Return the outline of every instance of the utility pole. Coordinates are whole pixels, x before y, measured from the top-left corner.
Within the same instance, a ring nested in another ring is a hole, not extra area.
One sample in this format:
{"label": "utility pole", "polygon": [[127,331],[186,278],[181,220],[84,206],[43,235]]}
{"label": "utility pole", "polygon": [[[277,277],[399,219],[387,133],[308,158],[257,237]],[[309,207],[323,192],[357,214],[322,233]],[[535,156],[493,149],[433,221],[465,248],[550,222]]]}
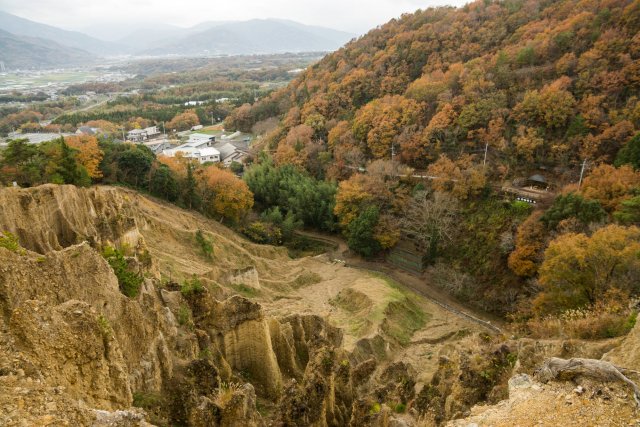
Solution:
{"label": "utility pole", "polygon": [[391,144],[391,166],[392,176],[394,179],[396,175],[395,170],[395,165],[394,161],[395,153],[395,146],[393,142]]}
{"label": "utility pole", "polygon": [[166,134],[165,123],[163,120],[162,125],[163,129],[163,133],[166,139]]}
{"label": "utility pole", "polygon": [[586,166],[587,162],[587,158],[586,160],[585,158],[582,164],[580,176],[579,183],[579,188],[581,188],[581,186],[583,179],[584,173]]}
{"label": "utility pole", "polygon": [[122,133],[123,139],[123,143],[126,142],[125,134],[124,129],[124,127],[122,127]]}
{"label": "utility pole", "polygon": [[487,155],[488,149],[488,141],[485,146],[484,154],[483,167],[484,169],[486,166]]}
{"label": "utility pole", "polygon": [[211,112],[211,121],[213,127],[214,124],[214,114],[215,113]]}

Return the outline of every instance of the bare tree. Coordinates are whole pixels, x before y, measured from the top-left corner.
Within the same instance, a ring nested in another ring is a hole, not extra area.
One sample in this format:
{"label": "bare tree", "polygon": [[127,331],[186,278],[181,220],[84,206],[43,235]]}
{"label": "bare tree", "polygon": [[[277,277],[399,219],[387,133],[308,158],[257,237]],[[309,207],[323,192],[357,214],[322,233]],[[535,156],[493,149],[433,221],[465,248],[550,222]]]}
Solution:
{"label": "bare tree", "polygon": [[439,248],[450,242],[456,225],[456,219],[459,208],[458,201],[447,193],[435,192],[431,195],[426,192],[418,192],[410,202],[404,216],[401,220],[401,229],[404,235],[412,239],[427,256],[430,261],[435,260]]}

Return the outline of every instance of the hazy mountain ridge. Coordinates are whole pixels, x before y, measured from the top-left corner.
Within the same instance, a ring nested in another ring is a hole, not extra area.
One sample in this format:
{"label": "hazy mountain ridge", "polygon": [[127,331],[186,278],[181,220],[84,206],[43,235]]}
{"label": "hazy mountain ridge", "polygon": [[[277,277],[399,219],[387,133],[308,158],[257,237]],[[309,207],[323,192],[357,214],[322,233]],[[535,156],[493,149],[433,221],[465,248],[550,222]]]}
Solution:
{"label": "hazy mountain ridge", "polygon": [[4,12],[0,10],[0,29],[18,36],[33,37],[50,40],[60,45],[67,47],[84,50],[97,55],[105,55],[118,53],[122,50],[122,46],[94,38],[80,32],[64,30],[53,26],[39,23]]}
{"label": "hazy mountain ridge", "polygon": [[[344,32],[318,27],[309,26],[289,21],[270,19],[265,20],[253,20],[241,22],[215,23],[208,29],[190,34],[188,29],[186,36],[142,52],[149,54],[200,54],[204,53],[223,54],[247,54],[315,51],[328,51],[335,50],[351,39],[354,35]],[[204,28],[207,22],[193,28]]]}
{"label": "hazy mountain ridge", "polygon": [[[127,55],[156,55],[251,54],[320,51],[331,51],[337,49],[353,37],[350,33],[314,26],[310,26],[291,21],[272,19],[231,22],[227,21],[206,21],[189,28],[184,28],[163,24],[146,25],[139,27],[132,27],[130,33],[117,39],[109,35],[109,25],[98,26],[92,34],[100,34],[111,41],[99,39],[77,31],[70,31],[39,23],[0,11],[0,29],[25,42],[24,37],[31,37],[53,42],[57,45],[56,50],[67,48],[82,50],[98,56]],[[60,60],[39,61],[30,54],[28,46],[24,45],[24,49],[13,49],[12,60],[16,67],[58,66],[76,62],[71,60],[70,51],[63,54]],[[113,25],[113,32],[120,33],[124,27]]]}
{"label": "hazy mountain ridge", "polygon": [[4,62],[5,66],[10,69],[38,68],[68,66],[73,65],[86,64],[96,58],[86,51],[61,45],[50,40],[34,37],[18,36],[2,30],[0,30],[0,61]]}

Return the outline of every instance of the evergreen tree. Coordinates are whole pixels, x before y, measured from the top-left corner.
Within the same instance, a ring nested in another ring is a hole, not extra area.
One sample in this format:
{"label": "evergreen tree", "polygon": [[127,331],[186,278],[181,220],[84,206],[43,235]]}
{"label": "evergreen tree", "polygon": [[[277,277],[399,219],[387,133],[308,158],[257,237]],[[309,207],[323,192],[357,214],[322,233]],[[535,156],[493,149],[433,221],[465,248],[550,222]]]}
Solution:
{"label": "evergreen tree", "polygon": [[151,167],[154,157],[153,153],[146,147],[142,146],[133,146],[126,149],[117,156],[118,170],[119,168],[119,180],[134,186],[135,187],[139,187],[142,183],[146,181],[145,177],[147,177]]}
{"label": "evergreen tree", "polygon": [[374,237],[374,228],[378,222],[379,216],[379,208],[372,206],[365,210],[353,221],[349,225],[347,231],[347,242],[350,249],[365,257],[370,257],[381,250],[380,244]]}
{"label": "evergreen tree", "polygon": [[197,187],[197,183],[194,174],[194,166],[190,162],[187,166],[187,175],[186,179],[184,183],[183,196],[183,203],[190,209],[197,209],[199,205],[199,198],[196,191]]}
{"label": "evergreen tree", "polygon": [[636,196],[628,200],[622,202],[619,209],[613,214],[614,219],[624,225],[640,224],[640,196]]}
{"label": "evergreen tree", "polygon": [[60,150],[60,157],[57,170],[62,179],[65,184],[70,184],[79,185],[82,178],[81,172],[75,156],[75,152],[64,140],[64,138],[60,138],[59,140]]}
{"label": "evergreen tree", "polygon": [[179,197],[178,183],[171,170],[165,165],[159,165],[158,168],[153,171],[150,178],[149,190],[151,194],[174,203]]}
{"label": "evergreen tree", "polygon": [[619,151],[616,158],[615,162],[615,166],[619,167],[625,164],[629,164],[636,170],[640,169],[640,133],[638,133],[623,147]]}
{"label": "evergreen tree", "polygon": [[602,221],[606,218],[606,213],[599,202],[595,200],[586,199],[579,195],[574,193],[558,196],[549,210],[548,209],[540,219],[548,229],[555,229],[561,221],[571,218],[575,218],[584,225],[588,225],[590,223]]}

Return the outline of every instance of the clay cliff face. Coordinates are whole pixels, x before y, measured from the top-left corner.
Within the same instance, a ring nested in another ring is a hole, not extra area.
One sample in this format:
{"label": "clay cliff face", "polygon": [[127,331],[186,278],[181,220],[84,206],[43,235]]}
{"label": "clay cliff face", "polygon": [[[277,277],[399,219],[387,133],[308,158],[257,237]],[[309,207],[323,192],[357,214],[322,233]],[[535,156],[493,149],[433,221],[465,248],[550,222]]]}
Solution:
{"label": "clay cliff face", "polygon": [[[14,252],[0,247],[0,423],[4,425],[62,423],[81,425],[117,423],[128,426],[143,423],[144,416],[133,405],[145,406],[155,396],[166,409],[159,418],[185,425],[261,425],[265,422],[256,409],[256,397],[273,404],[272,418],[283,424],[300,422],[321,425],[343,425],[351,416],[352,387],[347,354],[341,350],[342,332],[314,315],[292,315],[282,318],[267,317],[259,304],[237,295],[219,300],[216,289],[207,287],[195,294],[182,294],[174,282],[164,283],[157,267],[158,258],[142,263],[142,254],[172,249],[147,244],[144,231],[153,242],[163,233],[179,235],[182,231],[160,217],[148,217],[139,202],[152,203],[129,191],[110,188],[82,189],[49,185],[28,190],[12,189],[0,190],[0,230],[15,233],[24,249]],[[283,257],[276,251],[252,245],[230,234],[225,262],[208,271],[203,280],[225,280],[232,284],[249,281],[259,288],[257,267],[266,259]],[[127,246],[130,264],[147,276],[135,299],[121,294],[116,276],[99,252],[104,245]],[[242,267],[245,260],[254,261],[251,268]]]}
{"label": "clay cliff face", "polygon": [[[213,221],[169,205],[158,203],[129,190],[104,187],[82,188],[48,185],[31,189],[0,189],[0,231],[16,234],[22,248],[14,251],[0,247],[0,425],[144,426],[149,425],[224,426],[385,426],[438,425],[469,414],[475,403],[496,402],[508,396],[507,381],[514,372],[531,373],[548,356],[606,357],[627,363],[636,350],[636,329],[616,351],[620,340],[598,344],[511,340],[476,333],[472,326],[429,307],[430,313],[415,317],[421,306],[384,281],[327,261],[289,259],[281,249],[251,244]],[[139,293],[133,299],[122,294],[116,274],[100,253],[105,245],[125,248],[128,267],[144,277]],[[202,230],[214,247],[212,259],[201,254],[193,237],[196,230]],[[181,282],[196,278],[201,285],[196,289],[185,289]],[[406,306],[411,309],[413,324],[401,316]]]}

